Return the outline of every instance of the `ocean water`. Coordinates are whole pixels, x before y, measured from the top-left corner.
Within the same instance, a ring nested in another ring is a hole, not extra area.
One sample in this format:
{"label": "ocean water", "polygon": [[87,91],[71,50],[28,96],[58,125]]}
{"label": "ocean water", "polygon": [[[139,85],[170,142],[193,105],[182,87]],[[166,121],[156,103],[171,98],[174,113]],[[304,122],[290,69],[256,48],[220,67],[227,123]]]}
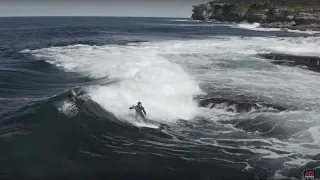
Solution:
{"label": "ocean water", "polygon": [[[0,179],[191,179],[203,180],[214,179],[301,179],[303,170],[320,168],[320,88],[319,73],[310,71],[302,67],[293,67],[274,65],[256,54],[272,52],[320,56],[320,38],[311,33],[286,31],[277,29],[259,29],[254,25],[237,25],[194,21],[186,19],[168,18],[82,17],[27,17],[23,18],[0,18]],[[141,101],[147,112],[148,122],[137,121],[129,107]],[[68,97],[68,88],[75,88],[78,98],[74,101]],[[249,106],[255,104],[245,111],[236,111],[240,107]]]}

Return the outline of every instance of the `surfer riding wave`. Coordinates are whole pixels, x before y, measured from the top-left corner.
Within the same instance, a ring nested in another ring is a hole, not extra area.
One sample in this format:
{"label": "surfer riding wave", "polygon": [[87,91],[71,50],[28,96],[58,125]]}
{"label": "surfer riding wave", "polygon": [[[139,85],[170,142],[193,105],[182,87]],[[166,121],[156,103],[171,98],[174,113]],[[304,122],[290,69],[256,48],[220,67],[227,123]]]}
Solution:
{"label": "surfer riding wave", "polygon": [[144,108],[145,107],[143,107],[141,102],[138,102],[136,106],[134,105],[129,108],[130,109],[134,109],[136,110],[136,114],[135,117],[137,121],[138,116],[141,117],[145,122],[146,120],[146,112]]}

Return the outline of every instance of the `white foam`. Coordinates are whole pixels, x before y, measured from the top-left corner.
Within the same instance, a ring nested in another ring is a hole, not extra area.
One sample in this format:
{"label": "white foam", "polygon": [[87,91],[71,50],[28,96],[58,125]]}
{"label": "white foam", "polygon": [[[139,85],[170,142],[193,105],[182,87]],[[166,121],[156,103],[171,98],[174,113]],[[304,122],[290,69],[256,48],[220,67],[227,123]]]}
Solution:
{"label": "white foam", "polygon": [[[211,39],[203,40],[175,41],[167,42],[143,43],[146,50],[156,50],[164,56],[173,59],[178,63],[184,66],[189,72],[200,80],[205,84],[216,84],[215,88],[222,89],[230,89],[239,90],[239,93],[247,93],[251,95],[263,95],[288,104],[301,104],[301,106],[309,104],[311,108],[319,108],[320,92],[319,88],[320,84],[317,73],[309,72],[299,68],[295,68],[273,65],[266,60],[252,56],[258,53],[284,53],[300,55],[313,55],[320,56],[320,38],[270,38],[254,37],[250,38],[228,37],[216,37]],[[232,67],[227,69],[221,67],[222,64]]]}
{"label": "white foam", "polygon": [[294,30],[286,29],[286,31],[291,32],[299,33],[304,34],[319,34],[320,32],[319,31],[305,30],[307,31]]}
{"label": "white foam", "polygon": [[175,19],[170,21],[179,22],[186,22],[195,21],[197,20],[185,19]]}
{"label": "white foam", "polygon": [[313,139],[314,143],[320,145],[320,126],[316,126],[314,127],[310,127],[308,131],[311,135]]}
{"label": "white foam", "polygon": [[67,101],[64,101],[57,103],[57,105],[59,112],[64,114],[69,117],[71,117],[75,116],[78,112],[79,111],[76,105],[72,102],[65,100]]}
{"label": "white foam", "polygon": [[[68,71],[75,72],[85,76],[96,78],[104,77],[120,79],[117,83],[104,86],[92,86],[87,88],[92,99],[122,119],[131,119],[134,112],[127,109],[138,101],[142,102],[150,119],[163,120],[172,122],[179,118],[186,119],[192,119],[198,115],[206,116],[211,120],[215,121],[222,117],[232,116],[237,113],[228,113],[223,109],[215,108],[210,110],[199,108],[192,98],[195,95],[202,93],[198,83],[220,92],[230,91],[234,93],[263,96],[290,106],[306,107],[309,111],[280,112],[276,114],[268,112],[264,112],[253,114],[248,113],[238,117],[239,119],[252,118],[259,115],[281,122],[285,129],[289,129],[297,123],[304,123],[307,133],[311,134],[313,141],[307,145],[319,144],[319,117],[320,83],[318,74],[298,68],[287,67],[274,65],[262,58],[252,56],[258,53],[286,53],[300,55],[313,55],[320,56],[320,37],[298,38],[230,37],[215,37],[202,40],[179,40],[143,43],[133,43],[128,46],[98,46],[78,45],[63,47],[57,47],[27,51],[23,53],[30,53]],[[294,135],[292,139],[288,139],[283,141],[272,138],[268,139],[228,139],[232,141],[249,143],[255,141],[260,141],[259,145],[241,146],[224,145],[195,139],[195,143],[207,144],[223,148],[227,153],[229,149],[240,149],[247,150],[255,154],[260,158],[271,160],[279,158],[287,159],[285,165],[291,167],[304,165],[311,161],[309,157],[319,154],[319,149],[306,147],[302,139],[297,139]],[[229,124],[225,126],[232,132],[248,133]],[[131,121],[135,126],[145,126],[147,125]],[[213,133],[224,134],[217,131]],[[294,157],[298,155],[299,159]]]}
{"label": "white foam", "polygon": [[245,162],[244,162],[246,165],[247,166],[243,169],[248,171],[249,169],[253,169],[252,165],[251,167],[249,163]]}
{"label": "white foam", "polygon": [[98,46],[76,45],[75,46],[57,47],[35,50],[31,52],[39,58],[44,58],[48,62],[69,71],[76,72],[80,74],[95,78],[106,77],[119,79],[119,82],[105,86],[100,86],[88,87],[89,94],[93,100],[97,102],[109,111],[110,111],[120,118],[128,119],[132,112],[128,108],[139,101],[141,101],[146,109],[148,118],[160,120],[173,121],[176,119],[191,119],[198,114],[199,110],[197,103],[193,100],[193,96],[197,94],[202,93],[196,81],[190,76],[178,65],[163,57],[158,55],[156,50],[139,49],[133,46]]}
{"label": "white foam", "polygon": [[279,28],[264,28],[260,27],[260,24],[258,23],[240,23],[239,24],[235,24],[235,25],[231,27],[233,28],[238,28],[251,30],[258,31],[284,31]]}
{"label": "white foam", "polygon": [[[126,116],[130,115],[129,107],[138,101],[142,101],[150,117],[158,119],[191,119],[201,111],[191,97],[202,92],[197,83],[190,75],[196,78],[204,84],[218,84],[214,88],[229,89],[233,87],[251,95],[257,94],[266,96],[285,103],[305,105],[309,103],[311,108],[319,108],[318,103],[320,99],[319,81],[316,73],[307,73],[302,69],[271,65],[264,60],[249,56],[259,53],[270,53],[275,52],[302,55],[320,55],[320,38],[273,38],[253,37],[249,38],[231,37],[215,37],[207,40],[180,40],[140,43],[136,43],[129,46],[99,46],[77,45],[62,47],[55,47],[36,50],[25,50],[24,53],[30,53],[68,71],[76,72],[83,75],[95,78],[110,76],[112,78],[121,78],[118,83],[106,86],[91,87],[89,91],[92,98],[107,109],[118,115]],[[221,69],[221,63],[230,66],[244,66],[244,68]],[[268,68],[260,68],[259,66]]]}
{"label": "white foam", "polygon": [[260,24],[258,23],[240,23],[235,25],[237,25],[237,26],[242,28],[249,29],[255,29],[260,27]]}
{"label": "white foam", "polygon": [[200,20],[186,19],[174,19],[169,21],[178,22],[203,22]]}
{"label": "white foam", "polygon": [[239,28],[251,30],[258,31],[284,31],[297,33],[304,34],[316,34],[320,33],[320,32],[316,31],[308,30],[304,31],[296,30],[292,30],[285,28],[262,28],[259,23],[238,23],[240,24],[236,24],[232,27],[235,28]]}
{"label": "white foam", "polygon": [[207,21],[209,22],[203,23],[189,24],[181,23],[177,24],[179,23],[171,24],[173,23],[163,23],[158,25],[169,26],[178,26],[185,27],[183,26],[188,27],[207,27],[222,26],[230,26],[232,25],[224,24],[218,24],[213,22]]}

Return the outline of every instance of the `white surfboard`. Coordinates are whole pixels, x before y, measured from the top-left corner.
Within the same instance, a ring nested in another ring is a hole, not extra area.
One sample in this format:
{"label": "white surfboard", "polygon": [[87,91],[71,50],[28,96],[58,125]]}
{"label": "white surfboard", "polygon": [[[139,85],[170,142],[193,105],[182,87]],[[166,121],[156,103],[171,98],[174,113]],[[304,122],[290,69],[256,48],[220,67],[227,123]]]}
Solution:
{"label": "white surfboard", "polygon": [[134,125],[136,125],[138,127],[144,127],[156,129],[159,129],[160,126],[156,124],[141,122],[135,122]]}
{"label": "white surfboard", "polygon": [[157,123],[156,123],[149,119],[145,119],[147,120],[145,121],[140,117],[139,116],[137,120],[134,116],[135,115],[130,116],[132,117],[132,119],[131,123],[137,127],[141,128],[144,127],[148,128],[159,129],[160,127],[161,126]]}

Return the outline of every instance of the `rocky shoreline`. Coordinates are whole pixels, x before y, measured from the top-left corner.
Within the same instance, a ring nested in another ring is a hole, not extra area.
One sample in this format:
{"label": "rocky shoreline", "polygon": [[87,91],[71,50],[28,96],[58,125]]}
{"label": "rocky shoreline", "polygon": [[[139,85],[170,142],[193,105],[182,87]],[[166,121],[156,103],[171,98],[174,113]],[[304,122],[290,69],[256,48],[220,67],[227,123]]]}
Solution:
{"label": "rocky shoreline", "polygon": [[[200,4],[193,7],[193,13],[191,17],[193,20],[226,22],[237,23],[259,23],[261,28],[275,28],[305,31],[320,31],[320,0],[310,0],[306,1],[294,0],[213,0],[205,4]],[[257,56],[269,60],[271,63],[280,65],[291,66],[305,67],[310,70],[320,72],[320,57],[314,56],[298,56],[287,54],[272,53],[268,54],[257,54]],[[311,36],[318,36],[320,33],[316,33]]]}
{"label": "rocky shoreline", "polygon": [[320,1],[316,0],[310,0],[303,3],[297,0],[265,0],[261,1],[249,0],[215,0],[204,4],[193,6],[193,13],[191,17],[194,20],[218,21],[222,22],[249,23],[259,23],[262,28],[284,28],[294,30],[307,31],[305,30],[320,31]]}

